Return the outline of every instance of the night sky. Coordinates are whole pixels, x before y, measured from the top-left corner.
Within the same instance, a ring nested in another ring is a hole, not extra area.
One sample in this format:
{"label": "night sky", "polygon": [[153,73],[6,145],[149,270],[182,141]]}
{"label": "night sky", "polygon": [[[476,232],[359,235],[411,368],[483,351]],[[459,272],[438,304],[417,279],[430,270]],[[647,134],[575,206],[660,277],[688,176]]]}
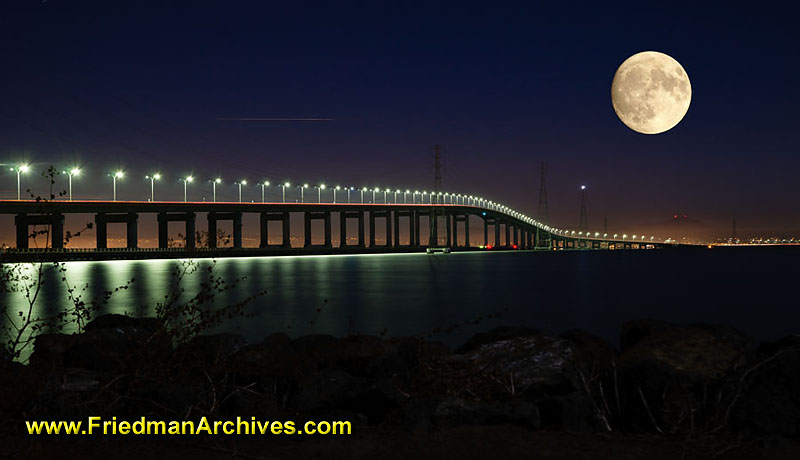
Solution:
{"label": "night sky", "polygon": [[[558,227],[578,227],[581,183],[589,187],[589,226],[600,231],[606,216],[610,230],[660,234],[674,213],[687,214],[694,224],[684,230],[726,237],[736,217],[739,235],[800,235],[797,176],[800,93],[799,29],[791,12],[761,1],[742,8],[730,3],[704,7],[656,3],[634,6],[599,1],[596,8],[553,1],[549,5],[480,3],[331,2],[325,5],[295,2],[96,2],[7,0],[0,7],[0,163],[32,162],[39,171],[54,163],[61,169],[77,164],[86,172],[74,185],[76,198],[111,198],[110,171],[121,168],[128,174],[117,186],[120,199],[148,199],[150,186],[143,176],[157,169],[166,176],[155,192],[163,199],[182,200],[181,176],[194,172],[200,182],[190,187],[189,199],[211,198],[210,178],[220,175],[226,182],[218,189],[220,199],[236,200],[235,179],[334,185],[430,189],[433,181],[432,144],[444,144],[446,151],[443,190],[482,195],[535,217],[537,209],[540,161],[546,161],[551,222]],[[680,61],[692,81],[692,105],[683,121],[663,135],[643,135],[630,130],[617,119],[610,101],[610,85],[616,68],[629,56],[643,50],[661,51]],[[15,176],[5,166],[0,189],[2,198],[15,197]],[[229,121],[239,117],[327,118],[331,121]],[[42,178],[32,173],[22,185],[44,191]],[[245,200],[261,199],[257,187],[246,188]]]}

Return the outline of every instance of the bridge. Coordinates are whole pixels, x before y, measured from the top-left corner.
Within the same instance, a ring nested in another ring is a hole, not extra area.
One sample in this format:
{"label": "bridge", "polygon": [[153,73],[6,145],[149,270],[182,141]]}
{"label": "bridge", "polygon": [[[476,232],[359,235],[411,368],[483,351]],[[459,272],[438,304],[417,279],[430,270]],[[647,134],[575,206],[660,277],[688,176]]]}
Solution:
{"label": "bridge", "polygon": [[[313,203],[258,202],[87,201],[50,201],[0,200],[0,215],[15,215],[16,246],[0,252],[0,261],[9,262],[39,260],[57,261],[290,255],[417,252],[483,250],[584,250],[651,249],[677,245],[676,241],[633,235],[612,235],[554,228],[505,206],[476,197],[452,194],[439,195],[429,194],[428,202],[414,198],[410,203],[405,193],[400,201],[395,193],[395,199],[385,198],[383,203],[366,202],[352,203],[321,202]],[[94,214],[96,249],[67,248],[65,244],[64,218],[65,214]],[[158,247],[139,247],[139,216],[147,213],[157,215]],[[246,214],[258,214],[260,224],[260,243],[258,247],[244,247],[242,217]],[[108,248],[107,228],[112,222],[126,225],[126,248]],[[290,239],[291,229],[290,214],[302,214],[303,228],[302,247],[292,247]],[[178,222],[184,227],[185,243],[181,248],[169,247],[168,222]],[[232,221],[232,247],[217,247],[217,226],[220,221]],[[195,237],[198,215],[204,213],[207,221],[209,238],[201,248]],[[30,227],[45,226],[49,240],[44,248],[30,248],[29,243],[36,234]],[[312,221],[322,221],[323,243],[312,244]],[[270,222],[278,222],[281,234],[280,243],[270,244]],[[470,246],[470,232],[483,231],[483,246]],[[348,238],[347,221],[357,221],[357,230],[352,238]],[[339,225],[339,241],[332,240],[332,225]],[[482,229],[472,229],[476,220],[470,216],[477,216],[482,222]],[[376,227],[378,222],[386,224],[381,236]],[[427,229],[427,241],[422,241],[421,228]],[[401,242],[401,227],[408,236]],[[459,241],[459,227],[465,237]]]}

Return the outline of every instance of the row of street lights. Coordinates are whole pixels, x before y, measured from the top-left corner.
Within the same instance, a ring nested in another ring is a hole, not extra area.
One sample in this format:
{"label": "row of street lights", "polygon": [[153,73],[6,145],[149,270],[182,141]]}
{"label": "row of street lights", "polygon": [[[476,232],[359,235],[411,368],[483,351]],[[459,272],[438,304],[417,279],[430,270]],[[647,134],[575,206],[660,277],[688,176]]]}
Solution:
{"label": "row of street lights", "polygon": [[[591,237],[590,232],[578,232],[551,227],[512,209],[508,207],[483,198],[470,195],[428,191],[391,189],[342,187],[338,185],[332,188],[333,194],[333,203],[337,203],[337,192],[346,191],[347,195],[347,203],[351,203],[351,193],[356,191],[360,192],[360,203],[365,203],[364,193],[372,193],[371,203],[377,203],[377,194],[383,193],[383,204],[389,204],[388,197],[392,193],[394,204],[399,204],[398,194],[402,194],[403,204],[408,204],[408,196],[411,195],[411,204],[449,204],[474,206],[492,210],[509,215],[554,234],[566,236]],[[21,200],[21,175],[29,172],[30,167],[25,164],[9,168],[17,174],[17,199]],[[107,174],[112,178],[113,196],[113,201],[117,201],[117,179],[124,179],[124,171],[120,170]],[[76,167],[62,172],[69,176],[69,200],[72,201],[72,178],[81,175],[81,169]],[[154,188],[155,182],[162,179],[162,175],[158,172],[144,176],[150,183],[151,194],[150,200],[155,201]],[[184,203],[188,200],[188,184],[193,183],[195,178],[191,175],[180,178],[184,186]],[[238,200],[242,203],[242,187],[248,184],[246,178],[234,182],[238,189]],[[287,181],[276,186],[281,188],[282,202],[286,203],[286,188],[291,188],[291,183]],[[257,184],[261,187],[261,194],[262,202],[266,202],[266,188],[270,186],[270,181],[264,181]],[[296,186],[300,192],[300,202],[305,204],[305,190],[309,188],[309,184],[305,183]],[[216,186],[222,183],[222,179],[218,177],[209,181],[212,185],[213,201],[216,202]],[[314,186],[318,193],[318,203],[322,203],[322,191],[328,189],[324,183]],[[629,240],[645,240],[644,236],[632,235]],[[628,240],[628,234],[622,234],[622,240]],[[618,239],[619,234],[614,234],[612,239]],[[593,237],[600,237],[599,233],[595,232]],[[604,233],[602,238],[608,238],[608,234]],[[584,185],[581,190],[586,190]],[[651,236],[650,241],[655,239]]]}

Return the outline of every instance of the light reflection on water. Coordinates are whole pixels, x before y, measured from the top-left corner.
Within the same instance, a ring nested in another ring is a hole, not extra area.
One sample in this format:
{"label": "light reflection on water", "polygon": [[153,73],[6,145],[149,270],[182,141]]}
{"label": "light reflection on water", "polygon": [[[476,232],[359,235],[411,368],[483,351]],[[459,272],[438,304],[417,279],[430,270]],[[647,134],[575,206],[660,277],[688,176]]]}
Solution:
{"label": "light reflection on water", "polygon": [[[265,289],[268,293],[247,306],[257,317],[233,319],[220,329],[240,333],[253,342],[273,332],[286,332],[294,336],[316,333],[343,335],[353,333],[401,335],[418,334],[508,309],[500,318],[485,321],[436,338],[455,346],[474,332],[502,324],[524,325],[555,333],[571,328],[583,328],[615,342],[622,322],[645,317],[681,322],[705,321],[731,324],[764,339],[797,332],[799,295],[793,286],[798,274],[792,263],[798,251],[787,249],[662,251],[458,253],[432,256],[422,254],[219,259],[213,272],[229,282],[246,275],[236,288],[216,296],[216,306],[234,303]],[[118,291],[103,311],[138,316],[152,315],[172,284],[172,274],[180,262],[172,260],[67,263],[67,284],[55,270],[48,270],[35,310],[40,315],[52,314],[69,306],[65,287],[89,285],[82,298],[87,301],[134,279],[129,289]],[[189,296],[196,291],[211,260],[198,260],[198,271],[185,279],[182,286]],[[21,293],[0,294],[0,301],[17,307],[22,304]]]}

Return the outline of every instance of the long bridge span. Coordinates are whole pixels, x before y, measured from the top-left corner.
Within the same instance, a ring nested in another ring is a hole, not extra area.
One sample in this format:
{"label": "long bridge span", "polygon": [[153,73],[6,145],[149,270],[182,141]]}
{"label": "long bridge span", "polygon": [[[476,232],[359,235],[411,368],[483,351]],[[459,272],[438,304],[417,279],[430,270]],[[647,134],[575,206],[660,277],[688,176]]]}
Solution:
{"label": "long bridge span", "polygon": [[[499,249],[548,250],[582,249],[597,250],[660,248],[679,245],[673,241],[634,235],[611,235],[554,228],[507,207],[490,202],[465,198],[447,203],[324,203],[115,201],[46,201],[0,200],[0,214],[14,215],[17,246],[0,251],[0,261],[59,260],[89,260],[249,256],[315,254],[383,253],[447,250],[451,251]],[[94,216],[93,226],[96,238],[96,249],[74,249],[65,246],[64,218],[65,214],[90,214]],[[157,214],[158,247],[139,247],[139,217],[143,214]],[[244,247],[242,217],[246,214],[258,214],[260,223],[260,243],[258,248]],[[126,227],[126,248],[108,248],[107,228],[109,223],[123,223]],[[180,248],[169,247],[168,222],[178,222],[184,226],[185,246]],[[217,224],[221,221],[232,221],[232,247],[217,248]],[[302,247],[292,247],[290,215],[299,213],[303,215]],[[195,239],[197,216],[203,212],[207,221],[209,237],[202,248]],[[45,226],[49,241],[41,248],[31,248],[29,242],[40,233],[31,230]],[[323,243],[312,244],[312,221],[322,221]],[[270,244],[270,221],[279,223],[281,237],[279,244]],[[470,236],[482,231],[483,246],[470,246]],[[348,236],[348,220],[357,222],[355,235]],[[482,222],[482,229],[470,223],[470,216],[477,216]],[[340,228],[338,242],[331,239],[334,224]],[[376,229],[376,221],[384,223],[381,236]],[[401,244],[400,229],[407,231],[407,237]],[[421,229],[427,229],[427,238],[423,241]],[[459,229],[463,230],[464,239],[458,239]]]}

